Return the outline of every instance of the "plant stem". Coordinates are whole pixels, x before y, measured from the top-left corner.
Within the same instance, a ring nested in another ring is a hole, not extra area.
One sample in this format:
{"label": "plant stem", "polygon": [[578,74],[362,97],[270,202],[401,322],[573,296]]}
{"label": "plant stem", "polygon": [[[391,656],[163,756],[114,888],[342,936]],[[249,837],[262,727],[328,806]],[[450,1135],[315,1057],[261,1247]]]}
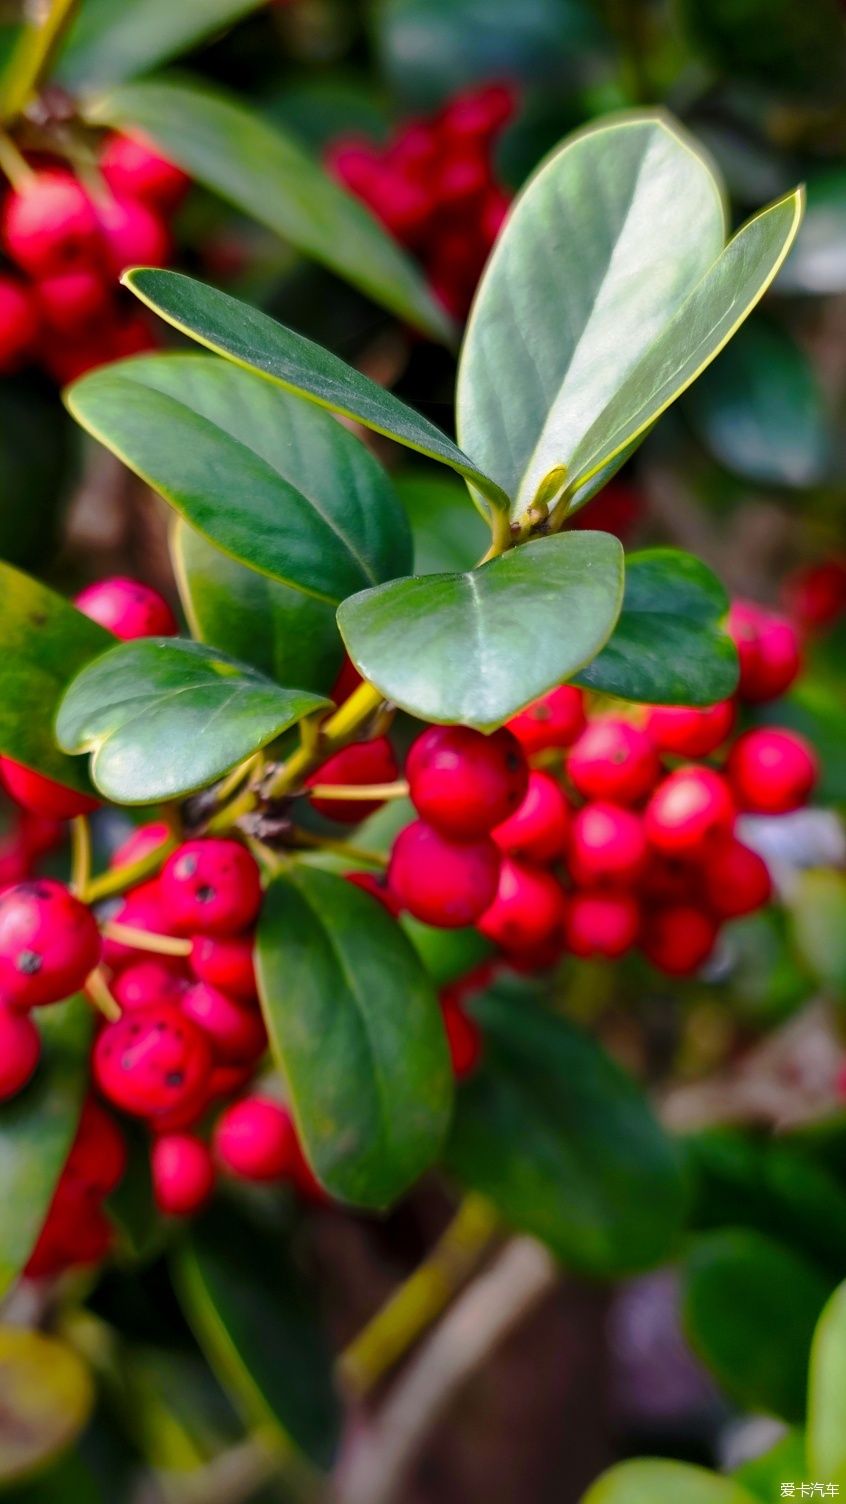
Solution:
{"label": "plant stem", "polygon": [[353,738],[357,730],[373,716],[385,699],[380,691],[364,680],[336,712],[323,725],[317,737],[305,737],[301,745],[276,772],[262,791],[269,800],[277,800],[296,790],[307,775],[333,752]]}
{"label": "plant stem", "polygon": [[85,989],[92,1003],[108,1021],[113,1022],[121,1017],[121,1009],[111,992],[102,969],[98,967],[87,977]]}
{"label": "plant stem", "polygon": [[0,169],[16,192],[25,191],[35,180],[35,174],[8,134],[0,129]]}
{"label": "plant stem", "polygon": [[309,796],[329,800],[361,801],[380,800],[385,801],[407,797],[410,788],[406,780],[400,779],[388,783],[359,785],[325,784],[310,785],[308,790]]}
{"label": "plant stem", "polygon": [[71,867],[70,884],[76,896],[85,899],[89,886],[92,861],[92,852],[90,826],[87,817],[82,815],[74,818],[71,823]]}
{"label": "plant stem", "polygon": [[385,870],[388,864],[388,857],[383,853],[360,847],[340,839],[327,837],[295,827],[293,834],[298,845],[339,855],[353,862],[359,862]]}
{"label": "plant stem", "polygon": [[101,931],[104,936],[133,948],[159,954],[184,957],[191,955],[192,945],[191,940],[150,932],[114,921],[108,921],[101,926]]}
{"label": "plant stem", "polygon": [[38,7],[44,12],[40,23],[27,26],[13,52],[0,83],[0,120],[10,121],[22,113],[47,69],[62,35],[72,16],[78,0],[49,0],[49,4]]}
{"label": "plant stem", "polygon": [[121,893],[155,873],[165,858],[179,844],[176,835],[171,835],[151,852],[136,861],[111,869],[88,881],[80,895],[84,901],[90,904]]}

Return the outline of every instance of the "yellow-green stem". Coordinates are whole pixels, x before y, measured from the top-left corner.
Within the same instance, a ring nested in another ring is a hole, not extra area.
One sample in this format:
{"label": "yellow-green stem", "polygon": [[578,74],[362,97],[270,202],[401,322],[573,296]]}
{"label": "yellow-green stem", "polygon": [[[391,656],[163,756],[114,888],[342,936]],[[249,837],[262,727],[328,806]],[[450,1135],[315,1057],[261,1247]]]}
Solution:
{"label": "yellow-green stem", "polygon": [[364,680],[353,692],[346,701],[321,727],[319,736],[304,738],[301,746],[284,763],[265,787],[264,792],[267,798],[273,800],[281,798],[297,789],[308,774],[332,753],[353,738],[355,734],[376,712],[384,700],[383,693]]}
{"label": "yellow-green stem", "polygon": [[79,897],[85,899],[89,888],[92,860],[92,851],[90,825],[86,816],[76,816],[71,823],[71,863],[70,884],[75,894]]}
{"label": "yellow-green stem", "polygon": [[22,113],[46,72],[62,35],[72,16],[78,0],[50,0],[41,23],[27,26],[13,51],[0,82],[0,120],[10,121]]}
{"label": "yellow-green stem", "polygon": [[86,979],[85,990],[90,1000],[98,1010],[108,1021],[113,1022],[121,1017],[121,1008],[112,994],[101,968],[97,967]]}
{"label": "yellow-green stem", "polygon": [[133,948],[157,954],[185,957],[191,955],[192,945],[191,940],[146,931],[114,921],[109,921],[101,925],[101,932],[105,937]]}
{"label": "yellow-green stem", "polygon": [[295,827],[293,835],[297,845],[323,851],[346,858],[351,862],[358,862],[385,870],[388,864],[388,858],[382,853],[356,846],[343,840],[324,836]]}
{"label": "yellow-green stem", "polygon": [[399,779],[388,783],[355,785],[329,784],[311,784],[308,791],[309,796],[329,800],[360,801],[364,802],[374,800],[386,801],[406,797],[409,792],[409,786],[406,780]]}
{"label": "yellow-green stem", "polygon": [[91,904],[123,892],[156,873],[164,860],[176,846],[178,842],[176,835],[171,835],[152,851],[136,861],[111,869],[89,880],[80,894],[86,903]]}
{"label": "yellow-green stem", "polygon": [[16,192],[25,191],[35,180],[35,174],[10,137],[5,131],[0,130],[0,169]]}

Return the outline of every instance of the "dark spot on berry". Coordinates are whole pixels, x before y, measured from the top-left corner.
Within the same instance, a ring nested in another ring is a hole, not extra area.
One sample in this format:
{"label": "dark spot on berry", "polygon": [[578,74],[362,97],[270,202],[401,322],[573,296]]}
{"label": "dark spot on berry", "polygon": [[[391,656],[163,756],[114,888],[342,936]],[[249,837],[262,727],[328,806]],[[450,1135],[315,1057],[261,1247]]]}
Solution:
{"label": "dark spot on berry", "polygon": [[32,950],[24,950],[18,953],[15,964],[17,970],[26,975],[36,975],[40,970],[43,963],[43,957],[38,953]]}
{"label": "dark spot on berry", "polygon": [[205,904],[212,902],[216,896],[216,889],[212,886],[208,884],[203,884],[197,888],[195,896],[200,903]]}
{"label": "dark spot on berry", "polygon": [[184,1072],[177,1070],[166,1073],[164,1080],[164,1084],[168,1087],[176,1088],[182,1086],[184,1079]]}

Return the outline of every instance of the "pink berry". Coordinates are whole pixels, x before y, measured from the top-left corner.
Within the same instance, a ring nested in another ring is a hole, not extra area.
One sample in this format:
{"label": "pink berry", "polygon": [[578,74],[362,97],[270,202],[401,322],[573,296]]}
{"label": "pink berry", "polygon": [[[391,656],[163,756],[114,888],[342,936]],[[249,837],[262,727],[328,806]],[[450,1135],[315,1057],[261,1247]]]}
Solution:
{"label": "pink berry", "polygon": [[100,151],[100,167],[106,182],[116,195],[135,199],[154,207],[169,209],[176,208],[190,185],[190,178],[175,164],[164,157],[144,137],[113,134],[105,142]]}
{"label": "pink berry", "polygon": [[208,1201],[214,1189],[215,1174],[212,1156],[208,1147],[199,1139],[184,1132],[160,1135],[153,1144],[151,1152],[151,1171],[154,1199],[159,1210],[166,1216],[191,1216],[200,1211]]}
{"label": "pink berry", "polygon": [[188,987],[188,982],[178,967],[163,958],[150,956],[133,962],[122,969],[112,982],[112,993],[123,1011],[132,1011],[163,1002],[180,1003]]}
{"label": "pink berry", "polygon": [[394,843],[388,871],[388,884],[402,906],[422,921],[441,928],[458,928],[474,923],[495,899],[501,857],[493,841],[485,836],[474,842],[457,843],[448,839],[423,821],[416,821],[401,831]]}
{"label": "pink berry", "polygon": [[589,799],[602,799],[624,804],[636,803],[649,792],[657,780],[660,770],[657,754],[648,734],[626,721],[612,716],[601,716],[592,721],[570,749],[566,764],[569,777],[580,794]]}
{"label": "pink berry", "polygon": [[186,989],[181,1000],[182,1012],[201,1027],[211,1042],[215,1061],[222,1064],[241,1065],[255,1062],[263,1052],[268,1041],[262,1017],[257,1007],[241,1002],[222,991],[201,981]]}
{"label": "pink berry", "polygon": [[482,1049],[482,1035],[479,1026],[449,994],[445,993],[441,997],[442,1013],[454,1077],[459,1080],[465,1079],[473,1073],[480,1060]]}
{"label": "pink berry", "polygon": [[559,883],[550,873],[505,858],[501,865],[497,896],[478,922],[480,932],[507,951],[525,955],[562,938],[565,918],[565,898]]}
{"label": "pink berry", "polygon": [[136,199],[112,197],[98,208],[98,216],[105,243],[106,263],[114,276],[119,277],[123,271],[134,265],[165,266],[172,251],[170,235],[157,210]]}
{"label": "pink berry", "polygon": [[13,278],[0,275],[0,373],[7,374],[17,370],[33,352],[38,331],[38,315],[36,303],[29,289]]}
{"label": "pink berry", "polygon": [[8,1007],[0,1006],[0,1101],[5,1101],[15,1096],[24,1088],[35,1072],[40,1057],[41,1045],[39,1032],[29,1015],[14,1012]]}
{"label": "pink berry", "polygon": [[74,1142],[68,1160],[68,1167],[84,1182],[102,1195],[108,1195],[116,1189],[126,1171],[127,1151],[123,1134],[114,1119],[94,1098],[88,1098],[85,1102]]}
{"label": "pink berry", "polygon": [[521,743],[528,756],[553,747],[568,747],[581,735],[585,725],[584,696],[581,690],[571,685],[564,685],[547,693],[508,722],[508,727]]}
{"label": "pink berry", "polygon": [[96,922],[90,910],[70,893],[64,885],[52,879],[40,878],[15,885],[0,895],[0,994],[8,1004],[18,1008],[27,1008],[56,1002],[79,990],[100,959],[101,941]]}
{"label": "pink berry", "polygon": [[179,847],[166,861],[160,879],[162,894],[175,929],[186,934],[237,935],[253,923],[260,909],[262,894],[259,870],[251,854],[237,841],[224,838],[208,838],[188,841]]}
{"label": "pink berry", "polygon": [[739,697],[748,702],[757,703],[772,700],[783,694],[797,677],[801,667],[801,655],[797,631],[787,618],[746,601],[737,601],[732,606],[729,617],[729,631],[737,647],[740,665]]}
{"label": "pink berry", "polygon": [[559,784],[547,773],[541,770],[532,769],[529,774],[528,787],[523,801],[511,816],[493,830],[492,837],[501,850],[516,858],[529,862],[543,863],[552,862],[562,856],[566,845],[570,826],[571,812],[565,795]]}
{"label": "pink berry", "polygon": [[695,765],[686,765],[669,774],[658,786],[648,804],[644,817],[646,833],[651,844],[659,851],[671,855],[693,851],[714,835],[727,833],[733,824],[735,809],[730,789],[722,776],[711,768]]}
{"label": "pink berry", "polygon": [[762,728],[744,733],[733,745],[727,763],[728,777],[739,805],[743,810],[763,814],[785,814],[802,806],[807,800],[817,780],[819,765],[814,749],[804,737],[787,730]]}
{"label": "pink berry", "polygon": [[717,937],[718,927],[716,920],[701,908],[682,903],[652,910],[649,914],[642,941],[642,949],[648,960],[658,969],[671,975],[687,975],[699,970],[711,954]]}
{"label": "pink berry", "polygon": [[124,641],[150,636],[169,636],[178,633],[178,625],[169,605],[157,591],[139,581],[125,577],[115,577],[97,581],[76,595],[75,604],[80,611]]}
{"label": "pink berry", "polygon": [[245,1002],[255,1001],[257,990],[254,963],[254,936],[249,933],[226,938],[217,938],[210,936],[197,936],[193,938],[190,960],[191,969],[198,981],[204,982]]}
{"label": "pink berry", "polygon": [[524,754],[516,738],[504,728],[486,736],[475,730],[458,726],[433,726],[419,736],[411,748],[406,763],[410,797],[421,817],[445,836],[459,840],[469,840],[486,835],[519,808],[528,787],[528,770]]}
{"label": "pink berry", "polygon": [[101,1093],[112,1103],[127,1113],[152,1118],[177,1110],[185,1110],[204,1100],[211,1069],[211,1049],[203,1031],[174,1004],[166,1002],[133,1011],[104,1027],[97,1040],[93,1057],[94,1078]]}
{"label": "pink berry", "polygon": [[258,1181],[280,1180],[290,1174],[296,1157],[296,1136],[290,1113],[285,1107],[270,1099],[254,1096],[233,1104],[223,1112],[217,1124],[214,1136],[215,1157],[223,1168],[239,1178]]}
{"label": "pink berry", "polygon": [[81,268],[43,278],[35,285],[35,297],[42,320],[49,329],[68,338],[74,338],[88,330],[94,321],[102,319],[109,301],[109,286],[96,271]]}
{"label": "pink berry", "polygon": [[[398,771],[395,755],[387,738],[379,737],[368,741],[351,744],[332,756],[306,780],[306,787],[324,784],[364,786],[395,781]],[[326,817],[340,823],[355,825],[381,807],[382,800],[359,800],[325,799],[311,798],[312,807]]]}
{"label": "pink berry", "polygon": [[637,939],[640,927],[640,913],[637,903],[629,893],[606,890],[574,892],[567,907],[565,936],[567,949],[573,954],[586,958],[617,959],[631,949]]}
{"label": "pink berry", "polygon": [[585,805],[574,817],[571,830],[568,862],[573,879],[578,885],[588,887],[605,883],[629,884],[637,878],[645,866],[647,855],[647,844],[641,816],[621,806],[602,801],[596,801]]}
{"label": "pink berry", "polygon": [[772,896],[772,884],[768,868],[761,856],[734,838],[730,838],[715,847],[707,856],[704,873],[704,894],[709,907],[716,916],[723,919],[735,918],[755,911],[767,903]]}
{"label": "pink berry", "polygon": [[0,773],[5,788],[15,802],[22,808],[34,814],[53,820],[64,820],[90,813],[100,805],[98,800],[90,796],[80,793],[28,768],[8,757],[2,756],[0,760]]}
{"label": "pink berry", "polygon": [[72,175],[62,170],[38,173],[31,184],[8,195],[2,213],[2,238],[7,252],[12,259],[34,278],[89,265],[96,258],[99,244],[99,227],[92,203],[84,189]]}
{"label": "pink berry", "polygon": [[660,752],[688,758],[704,757],[720,747],[731,731],[735,720],[735,709],[732,701],[724,700],[706,708],[678,706],[657,706],[649,710],[645,723],[645,729]]}

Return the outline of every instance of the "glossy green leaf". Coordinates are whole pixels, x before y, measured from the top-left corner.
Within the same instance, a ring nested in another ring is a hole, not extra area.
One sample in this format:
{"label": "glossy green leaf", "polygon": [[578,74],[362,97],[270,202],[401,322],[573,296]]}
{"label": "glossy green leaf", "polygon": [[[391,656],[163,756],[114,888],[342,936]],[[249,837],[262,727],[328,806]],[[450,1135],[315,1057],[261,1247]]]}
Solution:
{"label": "glossy green leaf", "polygon": [[94,1389],[89,1371],[75,1349],[53,1337],[21,1326],[0,1326],[0,1391],[4,1400],[0,1412],[0,1486],[16,1483],[48,1464],[74,1442],[88,1421],[94,1404]]}
{"label": "glossy green leaf", "polygon": [[472,482],[476,489],[497,507],[507,507],[507,498],[498,486],[439,429],[392,394],[329,351],[245,303],[180,273],[142,268],[125,274],[124,283],[148,306],[182,332],[221,355],[255,371],[292,392],[362,424],[448,466]]}
{"label": "glossy green leaf", "polygon": [[611,638],[596,659],[578,677],[578,682],[600,692],[647,703],[711,704],[734,693],[738,677],[737,652],[723,625],[729,604],[726,591],[715,575],[695,557],[675,548],[655,548],[628,555],[622,611]]}
{"label": "glossy green leaf", "polygon": [[69,682],[89,662],[114,642],[112,635],[38,581],[0,561],[0,752],[78,790],[91,791],[85,767],[64,755],[56,746],[52,729],[53,715]]}
{"label": "glossy green leaf", "polygon": [[677,0],[680,14],[690,38],[708,61],[735,77],[752,79],[768,88],[785,90],[790,94],[810,93],[815,102],[827,94],[839,97],[846,57],[841,10],[837,0],[806,0],[798,5],[795,0]]}
{"label": "glossy green leaf", "polygon": [[93,754],[91,772],[96,787],[107,797],[126,804],[142,804],[180,797],[210,784],[254,752],[267,745],[297,721],[330,703],[304,690],[282,688],[250,668],[201,643],[176,638],[147,638],[119,644],[94,662],[72,682],[60,707],[56,723],[59,742],[68,752]]}
{"label": "glossy green leaf", "polygon": [[341,423],[229,363],[195,355],[167,355],[136,358],[90,372],[69,390],[67,402],[77,420],[159,492],[201,533],[238,561],[326,602],[337,604],[347,594],[392,577],[410,565],[411,543],[406,517],[381,466]]}
{"label": "glossy green leaf", "polygon": [[0,1218],[0,1296],[4,1295],[29,1257],[39,1234],[74,1137],[88,1083],[88,1053],[91,1035],[91,1009],[81,996],[41,1011],[38,1022],[42,1040],[42,1057],[33,1080],[20,1095],[0,1106],[0,1204],[15,1211]]}
{"label": "glossy green leaf", "polygon": [[142,73],[197,45],[260,6],[264,0],[180,0],[179,4],[164,0],[98,0],[84,0],[69,32],[56,69],[58,79],[74,93],[102,86],[112,86],[122,80]]}
{"label": "glossy green leaf", "polygon": [[788,896],[788,909],[795,942],[802,957],[828,992],[839,1002],[846,1000],[846,876],[839,871],[823,868],[797,872]]}
{"label": "glossy green leaf", "polygon": [[250,665],[277,682],[321,693],[330,691],[344,658],[333,606],[238,563],[179,518],[171,532],[170,547],[182,605],[193,636]]}
{"label": "glossy green leaf", "polygon": [[372,298],[427,333],[448,341],[453,333],[449,319],[429,291],[420,270],[363,204],[330,178],[327,172],[297,141],[228,94],[197,82],[150,79],[123,86],[97,103],[96,120],[122,129],[140,129],[195,179]]}
{"label": "glossy green leaf", "polygon": [[809,174],[806,186],[807,198],[806,213],[796,241],[777,282],[779,293],[827,295],[846,291],[846,172],[840,165]]}
{"label": "glossy green leaf", "polygon": [[426,720],[494,728],[548,689],[565,681],[591,661],[608,640],[620,612],[624,568],[622,548],[612,534],[586,531],[567,533],[529,543],[509,551],[470,573],[434,575],[397,580],[347,599],[338,610],[338,622],[350,656],[365,677],[402,708]]}
{"label": "glossy green leaf", "polygon": [[819,1322],[814,1336],[811,1355],[808,1398],[807,1444],[809,1466],[815,1475],[825,1479],[834,1478],[846,1486],[846,1284],[841,1284],[830,1298]]}
{"label": "glossy green leaf", "polygon": [[758,319],[746,325],[693,387],[686,400],[686,413],[696,433],[719,463],[743,477],[758,482],[802,489],[819,483],[826,474],[832,453],[824,396],[810,362],[790,336],[778,327]]}
{"label": "glossy green leaf", "polygon": [[414,542],[414,569],[417,575],[471,569],[484,555],[490,543],[489,533],[478,513],[467,505],[467,490],[457,477],[443,473],[415,470],[393,476],[395,487],[409,518]]}
{"label": "glossy green leaf", "polygon": [[677,1149],[653,1116],[643,1092],[595,1040],[562,1017],[548,1012],[530,989],[515,984],[491,992],[470,1004],[486,1038],[484,1064],[458,1094],[453,1132],[446,1153],[447,1164],[462,1182],[489,1198],[509,1223],[542,1239],[568,1267],[603,1277],[650,1267],[669,1256],[679,1235],[684,1197]]}
{"label": "glossy green leaf", "polygon": [[292,1228],[264,1226],[235,1205],[220,1205],[195,1224],[186,1243],[177,1251],[175,1272],[184,1310],[207,1359],[249,1425],[271,1434],[282,1432],[319,1466],[329,1465],[336,1448],[340,1425],[340,1405],[332,1383],[331,1356],[311,1292],[291,1254]]}
{"label": "glossy green leaf", "polygon": [[475,928],[441,929],[426,924],[407,914],[402,914],[401,924],[437,988],[446,987],[464,977],[494,955],[494,947]]}
{"label": "glossy green leaf", "polygon": [[815,1326],[832,1286],[819,1269],[783,1244],[750,1230],[729,1229],[712,1233],[696,1241],[686,1264],[683,1303],[683,1322],[691,1344],[716,1375],[722,1387],[745,1408],[765,1411],[794,1422],[804,1418],[808,1358]]}
{"label": "glossy green leaf", "polygon": [[453,1085],[440,1014],[432,986],[410,942],[378,901],[337,875],[301,865],[276,877],[267,892],[259,926],[258,949],[259,987],[273,1052],[285,1075],[298,1130],[314,1172],[334,1196],[362,1206],[385,1207],[395,1200],[437,1157],[448,1126]]}
{"label": "glossy green leaf", "polygon": [[636,1459],[618,1464],[600,1477],[582,1498],[581,1504],[754,1504],[753,1497],[736,1481],[686,1463],[662,1459]]}

